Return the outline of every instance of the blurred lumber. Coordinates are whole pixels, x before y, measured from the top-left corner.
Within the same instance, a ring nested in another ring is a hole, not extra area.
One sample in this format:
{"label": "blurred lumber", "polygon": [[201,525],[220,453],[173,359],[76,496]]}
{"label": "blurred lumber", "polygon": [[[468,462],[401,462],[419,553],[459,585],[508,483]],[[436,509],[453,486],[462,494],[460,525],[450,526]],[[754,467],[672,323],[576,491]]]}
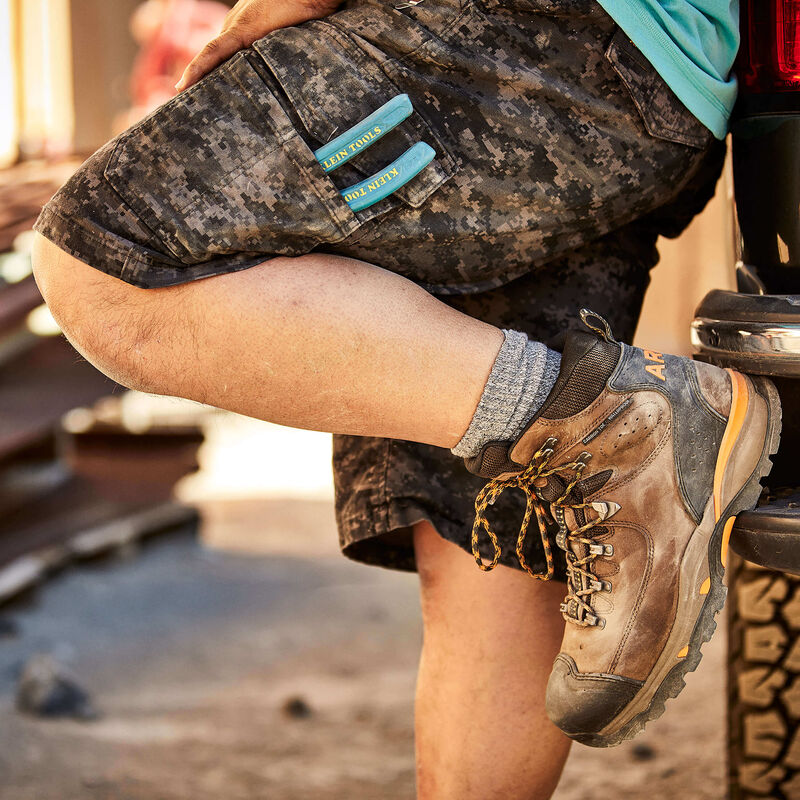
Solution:
{"label": "blurred lumber", "polygon": [[179,479],[197,469],[197,452],[204,438],[196,422],[166,425],[152,423],[132,431],[114,402],[97,403],[105,398],[121,396],[125,390],[97,371],[54,329],[31,324],[31,313],[47,312],[32,275],[26,250],[30,243],[29,232],[41,208],[77,164],[27,164],[0,172],[0,603],[50,574],[51,570],[70,561],[125,547],[139,538],[195,519],[197,512],[173,501],[173,487]]}

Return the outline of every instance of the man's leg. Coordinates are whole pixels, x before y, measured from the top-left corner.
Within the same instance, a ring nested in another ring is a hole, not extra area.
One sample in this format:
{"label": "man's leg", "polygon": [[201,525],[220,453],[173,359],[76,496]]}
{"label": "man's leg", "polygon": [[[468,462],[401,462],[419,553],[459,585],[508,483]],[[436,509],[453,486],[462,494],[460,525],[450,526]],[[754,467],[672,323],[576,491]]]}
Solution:
{"label": "man's leg", "polygon": [[37,236],[33,267],[42,294],[69,339],[86,358],[123,385],[157,393],[180,396],[280,424],[329,432],[402,438],[453,448],[468,426],[504,337],[499,329],[450,308],[407,279],[363,262],[318,253],[293,259],[277,258],[251,269],[163,289],[142,290],[96,270],[69,255],[42,236]]}
{"label": "man's leg", "polygon": [[569,740],[546,717],[544,702],[547,681],[565,626],[558,609],[564,592],[564,584],[535,582],[519,571],[501,567],[487,576],[478,571],[468,554],[440,537],[428,522],[414,525],[414,540],[421,585],[424,637],[416,700],[416,729],[418,796],[421,800],[545,800],[554,792],[569,750]]}

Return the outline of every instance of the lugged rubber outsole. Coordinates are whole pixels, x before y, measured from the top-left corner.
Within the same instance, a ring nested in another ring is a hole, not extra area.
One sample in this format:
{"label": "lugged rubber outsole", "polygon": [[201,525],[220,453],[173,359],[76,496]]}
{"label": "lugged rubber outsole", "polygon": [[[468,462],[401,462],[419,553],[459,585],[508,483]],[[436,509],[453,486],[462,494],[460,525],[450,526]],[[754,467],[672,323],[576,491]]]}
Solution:
{"label": "lugged rubber outsole", "polygon": [[716,616],[723,607],[727,593],[723,580],[725,568],[721,561],[723,531],[728,518],[756,506],[762,491],[761,480],[770,472],[772,465],[771,456],[777,452],[780,440],[782,411],[778,393],[771,381],[759,376],[748,376],[754,387],[766,400],[769,410],[767,433],[759,462],[746,482],[726,507],[716,523],[708,547],[711,583],[708,594],[695,624],[689,643],[687,656],[679,661],[667,675],[656,690],[648,706],[612,735],[606,736],[599,734],[568,734],[576,741],[594,747],[612,747],[636,736],[649,721],[656,719],[664,713],[667,700],[676,697],[684,688],[686,674],[695,671],[702,658],[701,648],[711,638],[717,627]]}

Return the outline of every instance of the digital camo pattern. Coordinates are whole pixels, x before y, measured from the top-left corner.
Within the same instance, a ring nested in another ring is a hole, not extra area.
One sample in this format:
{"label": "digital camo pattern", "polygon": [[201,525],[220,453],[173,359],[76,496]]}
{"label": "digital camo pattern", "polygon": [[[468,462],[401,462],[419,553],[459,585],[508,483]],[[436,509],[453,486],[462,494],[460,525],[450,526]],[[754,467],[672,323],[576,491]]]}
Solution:
{"label": "digital camo pattern", "polygon": [[[143,288],[163,286],[251,266],[272,255],[296,255],[318,249],[364,259],[406,276],[439,293],[461,293],[495,287],[663,204],[693,180],[712,135],[687,111],[597,3],[567,0],[430,0],[401,11],[385,0],[357,0],[324,20],[276,31],[241,53],[97,153],[46,207],[37,228],[74,256]],[[326,176],[311,151],[403,91],[409,94],[417,113],[338,171]],[[337,191],[382,169],[416,141],[426,141],[438,152],[435,161],[397,194],[355,215]]]}
{"label": "digital camo pattern", "polygon": [[[582,328],[577,313],[585,305],[609,320],[617,339],[632,341],[651,269],[658,259],[655,243],[660,231],[675,237],[712,196],[724,156],[724,145],[716,147],[695,187],[685,190],[674,203],[497,288],[481,293],[444,297],[444,301],[468,314],[504,328],[518,329],[560,351],[567,329]],[[475,498],[487,481],[466,471],[463,461],[444,449],[411,442],[367,437],[334,436],[334,466],[337,520],[341,546],[346,556],[367,563],[403,570],[414,570],[415,562],[410,535],[401,529],[423,520],[431,522],[440,535],[471,553],[470,537],[475,511]],[[499,563],[521,569],[515,554],[517,533],[526,507],[522,492],[506,492],[489,514],[492,529],[497,533],[502,553]],[[534,573],[545,570],[544,550],[534,529],[527,536],[526,560]],[[564,554],[555,548],[555,578],[565,580]],[[487,541],[483,541],[485,559],[493,556]]]}
{"label": "digital camo pattern", "polygon": [[[555,346],[581,306],[590,306],[610,320],[621,339],[632,337],[659,232],[675,236],[708,199],[720,170],[722,149],[688,112],[595,0],[427,0],[413,8],[397,9],[387,0],[355,0],[327,19],[275,32],[241,53],[93,155],[43,211],[36,229],[79,259],[137,286],[160,287],[250,267],[272,256],[322,251],[360,258],[411,278],[467,313],[502,326],[520,329]],[[428,518],[442,535],[468,550],[474,500],[483,483],[445,450],[393,440],[335,437],[337,512],[343,549],[350,557],[401,569],[414,569],[408,536],[375,538]],[[410,95],[416,114],[332,175],[325,174],[311,152],[402,91]],[[438,153],[431,165],[393,196],[354,214],[338,192],[384,167],[417,141],[427,141]],[[494,528],[502,532],[504,552],[512,552],[523,505],[505,496]],[[540,545],[532,540],[528,561],[535,570],[542,566]]]}

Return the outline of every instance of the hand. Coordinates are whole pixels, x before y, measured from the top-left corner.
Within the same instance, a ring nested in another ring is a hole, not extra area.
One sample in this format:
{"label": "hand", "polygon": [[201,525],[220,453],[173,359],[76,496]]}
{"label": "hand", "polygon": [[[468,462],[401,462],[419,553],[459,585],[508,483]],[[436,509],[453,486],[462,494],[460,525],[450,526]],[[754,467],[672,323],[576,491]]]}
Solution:
{"label": "hand", "polygon": [[207,44],[189,64],[175,88],[182,91],[195,83],[202,77],[238,51],[245,48],[272,31],[329,15],[337,8],[341,0],[239,0],[228,14],[221,33]]}

